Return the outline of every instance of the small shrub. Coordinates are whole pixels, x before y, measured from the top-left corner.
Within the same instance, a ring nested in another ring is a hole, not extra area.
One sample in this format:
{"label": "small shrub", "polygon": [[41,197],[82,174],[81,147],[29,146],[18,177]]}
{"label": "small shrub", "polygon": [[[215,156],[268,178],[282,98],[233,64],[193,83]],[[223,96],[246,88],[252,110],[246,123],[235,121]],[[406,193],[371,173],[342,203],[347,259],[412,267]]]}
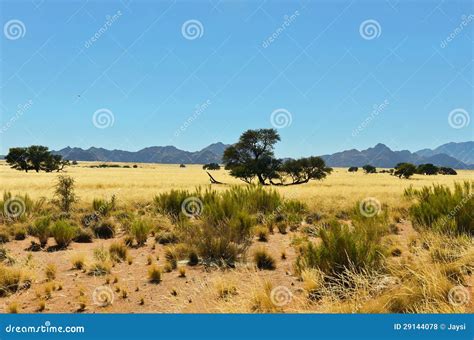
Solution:
{"label": "small shrub", "polygon": [[77,230],[75,238],[73,240],[74,242],[79,243],[92,243],[93,239],[93,234],[90,230],[82,228],[77,228]]}
{"label": "small shrub", "polygon": [[77,227],[72,225],[66,220],[58,220],[52,225],[51,230],[51,234],[60,248],[66,248],[70,244],[77,234]]}
{"label": "small shrub", "polygon": [[215,282],[215,287],[217,292],[218,298],[223,299],[227,299],[232,296],[237,294],[237,288],[232,282],[222,279],[220,279]]}
{"label": "small shrub", "polygon": [[258,269],[270,270],[274,270],[276,268],[275,259],[263,248],[256,250],[254,254],[254,261]]}
{"label": "small shrub", "polygon": [[183,277],[182,278],[186,277],[186,268],[184,267],[179,267],[179,277]]}
{"label": "small shrub", "polygon": [[73,203],[77,202],[77,197],[74,192],[74,178],[64,175],[59,175],[57,181],[55,188],[55,196],[57,197],[57,201],[60,207],[63,212],[68,213],[71,209]]}
{"label": "small shrub", "polygon": [[333,222],[330,228],[326,229],[320,230],[321,243],[317,245],[311,242],[307,242],[301,247],[301,252],[296,261],[296,269],[299,274],[306,268],[318,268],[328,275],[343,273],[346,268],[353,267],[357,270],[361,270],[367,268],[378,268],[382,262],[384,250],[380,243],[381,233],[378,231],[379,225],[370,225],[361,227],[356,224],[353,228]]}
{"label": "small shrub", "polygon": [[19,311],[19,306],[17,302],[11,302],[7,307],[7,312],[11,314],[17,314]]}
{"label": "small shrub", "polygon": [[188,265],[193,266],[197,265],[199,262],[199,258],[196,252],[192,250],[191,250],[188,255]]}
{"label": "small shrub", "polygon": [[10,241],[10,237],[6,230],[0,230],[0,244],[6,243]]}
{"label": "small shrub", "polygon": [[130,231],[130,233],[134,238],[139,246],[141,246],[145,244],[147,240],[149,234],[151,230],[151,226],[147,221],[143,220],[137,220],[132,223],[132,225]]}
{"label": "small shrub", "polygon": [[443,233],[466,234],[471,236],[474,235],[474,220],[471,215],[474,210],[474,182],[464,182],[463,184],[455,183],[454,190],[442,185],[435,185],[417,190],[411,188],[404,193],[407,197],[415,196],[418,200],[410,209],[410,214],[416,228],[429,229]]}
{"label": "small shrub", "polygon": [[38,305],[37,312],[43,312],[45,310],[46,306],[46,302],[42,299],[38,302]]}
{"label": "small shrub", "polygon": [[278,231],[282,234],[286,234],[287,232],[287,226],[286,222],[279,222],[278,224],[277,222],[277,227]]}
{"label": "small shrub", "polygon": [[35,221],[33,226],[31,232],[32,235],[38,238],[41,247],[44,247],[47,243],[50,233],[51,217],[49,216],[44,216],[42,217],[41,217]]}
{"label": "small shrub", "polygon": [[9,293],[13,293],[17,291],[20,287],[23,277],[21,270],[13,268],[10,268],[0,264],[0,297],[6,296]]}
{"label": "small shrub", "polygon": [[110,264],[107,262],[96,262],[92,264],[89,269],[89,275],[96,276],[101,276],[105,275],[110,274],[110,269],[111,271]]}
{"label": "small shrub", "polygon": [[166,231],[162,231],[156,235],[155,240],[160,244],[170,244],[178,242],[178,238],[176,234],[172,232]]}
{"label": "small shrub", "polygon": [[82,270],[85,266],[85,256],[82,254],[76,254],[71,258],[71,262],[74,269]]}
{"label": "small shrub", "polygon": [[18,228],[16,228],[14,232],[14,239],[17,240],[25,240],[27,235],[26,229],[22,227]]}
{"label": "small shrub", "polygon": [[268,240],[269,232],[268,228],[263,226],[258,226],[260,227],[255,228],[255,234],[260,242],[267,242]]}
{"label": "small shrub", "polygon": [[152,283],[156,283],[156,284],[161,282],[161,278],[162,274],[160,269],[158,267],[154,266],[153,266],[149,269],[148,273],[148,277],[150,282]]}
{"label": "small shrub", "polygon": [[110,245],[109,250],[110,255],[113,261],[123,261],[127,258],[128,252],[128,250],[124,243],[115,242]]}
{"label": "small shrub", "polygon": [[50,263],[46,265],[45,270],[45,275],[48,281],[51,281],[55,279],[56,278],[57,268],[55,264],[51,263]]}
{"label": "small shrub", "polygon": [[115,233],[115,226],[112,222],[108,221],[103,221],[94,227],[94,232],[96,236],[97,237],[101,239],[109,239],[114,237]]}

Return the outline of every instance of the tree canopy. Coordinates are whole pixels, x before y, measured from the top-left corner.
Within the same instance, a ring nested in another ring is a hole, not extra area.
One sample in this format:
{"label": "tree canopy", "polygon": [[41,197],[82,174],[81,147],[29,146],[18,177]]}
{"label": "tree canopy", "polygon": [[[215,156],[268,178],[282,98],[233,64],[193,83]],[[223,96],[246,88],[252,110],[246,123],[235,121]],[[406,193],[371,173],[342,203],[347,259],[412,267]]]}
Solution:
{"label": "tree canopy", "polygon": [[42,171],[50,172],[63,170],[65,166],[69,165],[69,161],[63,160],[62,156],[52,154],[47,147],[38,145],[33,145],[28,147],[20,147],[10,148],[9,152],[5,158],[7,163],[14,169],[27,172],[32,169],[37,172]]}
{"label": "tree canopy", "polygon": [[256,178],[261,185],[292,185],[306,183],[313,179],[324,179],[333,169],[326,167],[324,160],[318,157],[312,157],[283,161],[275,158],[274,151],[275,144],[280,141],[280,137],[275,129],[259,129],[257,130],[248,130],[241,135],[237,143],[229,147],[224,151],[223,160],[225,165],[225,169],[230,170],[231,175],[240,179],[247,183],[251,183]]}
{"label": "tree canopy", "polygon": [[399,163],[395,168],[394,175],[399,177],[400,178],[404,178],[408,179],[413,175],[415,174],[417,170],[416,166],[410,163]]}
{"label": "tree canopy", "polygon": [[368,165],[364,165],[362,168],[365,172],[365,173],[369,174],[372,173],[376,173],[376,167],[375,167],[371,165],[367,164]]}

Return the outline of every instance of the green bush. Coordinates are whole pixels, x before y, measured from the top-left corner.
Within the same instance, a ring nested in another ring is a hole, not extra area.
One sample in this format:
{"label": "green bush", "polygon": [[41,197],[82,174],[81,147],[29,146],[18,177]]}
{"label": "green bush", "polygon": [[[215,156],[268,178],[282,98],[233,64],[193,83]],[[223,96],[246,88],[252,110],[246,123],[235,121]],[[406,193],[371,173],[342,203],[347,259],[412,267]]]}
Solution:
{"label": "green bush", "polygon": [[91,231],[87,229],[82,228],[78,228],[77,231],[76,235],[74,239],[74,242],[81,243],[91,243],[93,240],[93,235]]}
{"label": "green bush", "polygon": [[77,234],[77,226],[71,225],[68,221],[64,220],[58,220],[52,225],[51,230],[51,235],[55,240],[59,248],[66,248],[71,242]]}
{"label": "green bush", "polygon": [[453,190],[446,186],[436,184],[431,187],[426,186],[418,190],[410,188],[405,191],[405,195],[409,197],[415,197],[417,200],[410,209],[410,214],[414,223],[415,228],[419,228],[430,229],[439,232],[446,233],[474,235],[474,219],[472,216],[474,209],[474,182],[465,182],[463,183],[456,183]]}
{"label": "green bush", "polygon": [[93,210],[94,210],[96,214],[103,216],[108,216],[109,215],[111,211],[115,209],[116,201],[115,196],[111,196],[113,197],[109,201],[104,199],[98,199],[94,198],[92,204]]}
{"label": "green bush", "polygon": [[0,297],[4,297],[9,293],[14,293],[19,289],[22,278],[22,272],[18,269],[10,268],[0,264]]}
{"label": "green bush", "polygon": [[384,249],[380,244],[381,231],[377,230],[380,226],[376,224],[350,227],[336,222],[332,222],[329,228],[320,230],[321,243],[317,245],[311,242],[307,242],[301,249],[301,253],[297,258],[295,266],[298,273],[300,273],[307,268],[318,268],[329,275],[344,273],[346,268],[353,268],[357,271],[368,268],[375,269],[381,265],[383,260]]}
{"label": "green bush", "polygon": [[35,221],[32,228],[31,229],[30,234],[38,238],[41,247],[44,247],[47,243],[50,233],[51,217],[49,216],[43,216],[35,220]]}
{"label": "green bush", "polygon": [[146,243],[148,235],[152,229],[150,223],[144,220],[135,220],[132,224],[130,231],[131,236],[133,236],[139,246],[143,245]]}
{"label": "green bush", "polygon": [[163,193],[157,196],[155,196],[154,201],[155,206],[158,212],[169,217],[173,222],[177,222],[183,216],[182,209],[182,204],[185,199],[189,197],[193,196],[189,191],[185,190],[172,190],[167,193]]}

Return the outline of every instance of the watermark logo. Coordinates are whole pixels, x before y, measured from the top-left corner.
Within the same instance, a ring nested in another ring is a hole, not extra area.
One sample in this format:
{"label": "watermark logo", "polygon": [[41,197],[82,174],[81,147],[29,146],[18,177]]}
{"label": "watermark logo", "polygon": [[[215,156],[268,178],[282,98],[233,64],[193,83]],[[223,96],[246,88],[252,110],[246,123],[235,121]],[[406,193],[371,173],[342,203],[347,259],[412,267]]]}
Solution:
{"label": "watermark logo", "polygon": [[21,21],[16,19],[14,19],[5,23],[4,28],[4,34],[7,39],[12,40],[16,40],[24,37],[26,33],[26,28],[25,24]]}
{"label": "watermark logo", "polygon": [[11,197],[4,202],[4,214],[7,218],[14,219],[21,217],[26,211],[26,205],[23,199],[22,199],[18,197]]}
{"label": "watermark logo", "polygon": [[460,129],[465,127],[469,125],[470,121],[470,117],[469,113],[465,110],[461,108],[456,108],[449,113],[448,118],[448,122],[451,127],[456,129]]}
{"label": "watermark logo", "polygon": [[95,304],[101,307],[105,307],[112,304],[114,300],[114,295],[113,291],[110,287],[106,286],[99,286],[94,289],[92,296],[94,304]]}
{"label": "watermark logo", "polygon": [[287,127],[291,125],[292,121],[292,114],[287,110],[283,108],[281,108],[274,110],[271,114],[270,119],[271,125],[278,129]]}
{"label": "watermark logo", "polygon": [[360,202],[359,207],[360,212],[363,216],[368,217],[373,217],[380,213],[381,209],[381,204],[379,200],[375,198],[371,197],[366,198]]}
{"label": "watermark logo", "polygon": [[190,40],[194,40],[202,37],[204,33],[204,29],[203,25],[200,21],[193,19],[192,19],[183,23],[182,28],[181,26],[181,31],[184,38]]}
{"label": "watermark logo", "polygon": [[462,306],[466,304],[470,301],[470,294],[469,290],[465,287],[461,285],[459,285],[450,289],[448,293],[448,299],[450,303],[454,306]]}
{"label": "watermark logo", "polygon": [[378,105],[376,103],[373,107],[373,109],[371,113],[362,123],[357,126],[357,128],[352,131],[352,137],[356,137],[357,136],[368,126],[369,126],[372,121],[389,106],[389,102],[386,98],[382,103]]}
{"label": "watermark logo", "polygon": [[274,288],[273,288],[270,294],[270,299],[275,306],[281,307],[286,305],[290,303],[293,297],[293,295],[289,289],[287,287],[283,286],[278,286]]}
{"label": "watermark logo", "polygon": [[204,112],[207,110],[212,103],[209,99],[203,103],[199,105],[196,105],[195,109],[192,115],[188,117],[180,127],[175,131],[174,135],[176,138],[180,136],[182,132],[185,132],[190,125]]}
{"label": "watermark logo", "polygon": [[94,126],[98,128],[103,129],[113,126],[115,120],[114,115],[111,110],[104,108],[102,108],[94,112],[92,119]]}
{"label": "watermark logo", "polygon": [[0,135],[4,133],[10,128],[13,126],[16,121],[20,119],[20,117],[32,107],[33,103],[34,102],[30,99],[24,104],[19,104],[15,113],[0,129]]}
{"label": "watermark logo", "polygon": [[360,25],[359,30],[361,37],[367,40],[372,40],[377,38],[380,37],[382,31],[381,26],[378,21],[377,21],[373,19],[363,21]]}
{"label": "watermark logo", "polygon": [[191,217],[196,217],[200,215],[201,215],[203,208],[203,203],[199,198],[195,197],[188,197],[182,202],[181,206],[181,210],[186,216]]}
{"label": "watermark logo", "polygon": [[464,29],[466,27],[474,20],[474,14],[467,15],[469,16],[463,15],[461,18],[461,22],[445,39],[440,42],[440,47],[444,49],[445,48],[447,47],[449,43],[455,39]]}
{"label": "watermark logo", "polygon": [[296,10],[293,14],[289,15],[285,15],[283,19],[284,19],[283,23],[267,38],[262,42],[262,47],[265,48],[269,47],[273,42],[277,40],[282,33],[295,21],[300,14],[298,10]]}
{"label": "watermark logo", "polygon": [[115,14],[106,16],[106,20],[104,24],[84,43],[84,47],[87,48],[91,47],[95,42],[99,40],[102,35],[106,33],[109,28],[123,15],[119,9]]}

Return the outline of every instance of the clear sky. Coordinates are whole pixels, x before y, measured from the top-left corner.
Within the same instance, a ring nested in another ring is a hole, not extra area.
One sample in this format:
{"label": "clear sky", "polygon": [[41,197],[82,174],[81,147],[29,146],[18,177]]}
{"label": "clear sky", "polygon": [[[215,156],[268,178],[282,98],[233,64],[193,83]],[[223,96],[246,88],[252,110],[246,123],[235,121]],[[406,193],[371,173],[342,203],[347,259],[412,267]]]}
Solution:
{"label": "clear sky", "polygon": [[277,126],[282,139],[277,148],[277,157],[293,157],[331,153],[353,148],[363,149],[381,142],[396,150],[434,147],[447,142],[473,140],[474,129],[473,104],[473,47],[474,13],[472,1],[381,1],[144,1],[140,0],[100,1],[1,0],[1,107],[0,154],[5,154],[9,147],[42,144],[54,149],[70,146],[133,150],[156,145],[172,145],[190,151],[198,150],[214,142],[233,143],[245,129]]}

